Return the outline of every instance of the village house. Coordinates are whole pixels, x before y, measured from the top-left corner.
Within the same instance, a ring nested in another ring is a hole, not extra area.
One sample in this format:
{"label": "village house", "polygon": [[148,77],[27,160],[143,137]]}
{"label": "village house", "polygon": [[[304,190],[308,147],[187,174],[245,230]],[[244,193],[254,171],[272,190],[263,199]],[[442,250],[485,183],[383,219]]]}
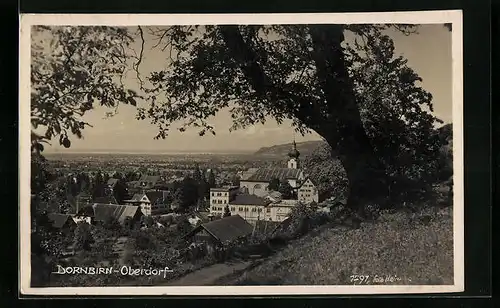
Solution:
{"label": "village house", "polygon": [[48,213],[47,216],[52,228],[59,231],[64,233],[71,232],[76,228],[76,223],[71,216],[72,215],[67,214],[55,213]]}
{"label": "village house", "polygon": [[275,231],[280,225],[283,222],[277,221],[264,220],[260,220],[255,223],[253,232],[253,236],[270,237],[272,236]]}
{"label": "village house", "polygon": [[298,200],[304,203],[310,203],[314,202],[318,203],[319,201],[319,193],[317,187],[313,181],[309,178],[307,178],[297,190],[297,194]]}
{"label": "village house", "polygon": [[130,205],[139,206],[143,214],[147,216],[153,216],[163,214],[169,209],[170,205],[168,205],[166,199],[166,195],[169,191],[150,191],[142,193],[135,194],[130,200],[125,200],[124,203]]}
{"label": "village house", "polygon": [[82,208],[74,217],[75,221],[84,221],[93,224],[106,222],[110,219],[114,219],[122,225],[128,218],[133,222],[141,221],[139,220],[143,214],[138,206],[127,205],[105,204],[96,204]]}
{"label": "village house", "polygon": [[247,194],[237,194],[234,199],[230,201],[229,206],[230,211],[232,215],[239,215],[249,222],[254,222],[261,219],[265,219],[266,212],[269,208],[267,207],[271,202],[268,200],[255,195]]}
{"label": "village house", "polygon": [[291,211],[299,202],[298,200],[291,200],[281,199],[279,193],[269,195],[265,197],[261,197],[252,194],[242,193],[236,187],[227,187],[223,188],[212,188],[210,191],[210,215],[213,217],[222,217],[225,212],[225,208],[228,207],[231,215],[239,215],[247,221],[252,224],[259,220],[282,221],[286,219]]}
{"label": "village house", "polygon": [[147,176],[143,176],[139,179],[138,183],[142,189],[148,189],[146,190],[153,189],[154,189],[163,184],[163,180],[162,180],[161,176],[153,176],[145,175]]}
{"label": "village house", "polygon": [[218,258],[217,253],[224,249],[229,245],[238,242],[243,242],[251,236],[254,228],[239,215],[233,215],[217,220],[202,224],[195,228],[183,237],[184,239],[191,242],[192,246],[202,246],[204,251],[209,255],[214,255]]}
{"label": "village house", "polygon": [[297,206],[300,202],[297,200],[279,200],[281,201],[275,203],[271,203],[267,208],[266,210],[266,214],[263,219],[267,220],[281,222],[288,218],[293,208]]}
{"label": "village house", "polygon": [[210,204],[211,212],[223,211],[225,206],[231,202],[239,192],[239,186],[226,186],[219,188],[210,188]]}
{"label": "village house", "polygon": [[93,203],[106,204],[119,204],[113,195],[105,195],[107,196],[99,197],[94,198]]}

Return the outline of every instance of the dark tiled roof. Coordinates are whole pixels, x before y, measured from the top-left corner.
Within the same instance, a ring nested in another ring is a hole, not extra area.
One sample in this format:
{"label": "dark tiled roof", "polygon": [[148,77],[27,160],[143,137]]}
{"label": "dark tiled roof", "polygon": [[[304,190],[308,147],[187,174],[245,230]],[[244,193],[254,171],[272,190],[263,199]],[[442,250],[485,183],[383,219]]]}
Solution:
{"label": "dark tiled roof", "polygon": [[139,209],[139,206],[122,205],[108,204],[100,204],[96,203],[91,206],[84,208],[80,213],[94,218],[94,220],[102,222],[111,217],[117,219],[120,223],[124,222],[126,217],[131,217],[135,216]]}
{"label": "dark tiled roof", "polygon": [[99,197],[98,197],[94,199],[94,203],[109,204],[118,204],[118,203],[114,197],[115,196],[110,195],[109,196]]}
{"label": "dark tiled roof", "polygon": [[302,172],[300,169],[283,168],[276,167],[272,168],[260,168],[252,175],[243,181],[258,182],[269,182],[273,179],[279,179],[280,181],[284,181],[290,179],[298,179]]}
{"label": "dark tiled roof", "polygon": [[264,198],[255,195],[249,194],[237,194],[233,200],[229,202],[229,204],[234,205],[260,205],[264,206],[269,205],[270,201]]}
{"label": "dark tiled roof", "polygon": [[148,198],[152,204],[156,203],[157,200],[163,197],[163,192],[159,191],[150,191],[145,193]]}
{"label": "dark tiled roof", "polygon": [[260,220],[256,221],[255,229],[255,233],[253,234],[264,235],[269,235],[273,233],[281,224],[281,222],[272,221],[266,220]]}
{"label": "dark tiled roof", "polygon": [[57,213],[50,213],[46,215],[48,216],[48,218],[52,224],[53,227],[58,228],[62,228],[67,222],[69,218],[72,222],[72,217],[71,219],[70,215]]}
{"label": "dark tiled roof", "polygon": [[316,186],[317,186],[317,184],[315,180],[314,180],[310,177],[306,177],[304,181],[301,183],[299,187],[302,187],[308,180],[311,181],[312,184]]}
{"label": "dark tiled roof", "polygon": [[129,200],[134,201],[140,201],[144,195],[145,194],[134,194],[132,198]]}
{"label": "dark tiled roof", "polygon": [[199,227],[192,231],[191,234],[200,228],[204,228],[208,232],[220,241],[224,243],[225,242],[236,240],[236,239],[250,235],[253,231],[253,226],[251,225],[240,216],[238,215],[233,215],[224,218],[207,223],[203,224]]}

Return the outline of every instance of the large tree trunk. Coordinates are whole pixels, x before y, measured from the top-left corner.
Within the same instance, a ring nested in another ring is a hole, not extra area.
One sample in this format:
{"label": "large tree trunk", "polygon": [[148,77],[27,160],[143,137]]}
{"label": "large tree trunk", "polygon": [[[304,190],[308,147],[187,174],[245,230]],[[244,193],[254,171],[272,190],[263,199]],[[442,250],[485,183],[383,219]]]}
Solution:
{"label": "large tree trunk", "polygon": [[341,44],[344,39],[343,34],[344,28],[340,25],[309,25],[313,48],[312,56],[316,66],[317,76],[325,96],[326,104],[312,101],[305,99],[293,92],[275,85],[273,80],[267,75],[259,64],[258,57],[252,47],[244,39],[237,26],[220,26],[220,31],[228,49],[229,54],[236,60],[245,76],[255,91],[264,97],[269,98],[281,107],[288,108],[286,104],[291,104],[290,108],[296,110],[298,105],[300,110],[294,114],[298,119],[325,138],[330,145],[338,154],[347,174],[349,182],[349,191],[348,206],[361,215],[365,205],[375,203],[381,206],[385,205],[388,194],[388,188],[386,184],[384,167],[377,157],[363,126],[354,93],[354,87],[349,77]]}
{"label": "large tree trunk", "polygon": [[354,86],[349,76],[341,43],[344,39],[342,25],[310,25],[310,33],[313,45],[312,55],[316,66],[317,75],[329,106],[325,115],[327,124],[321,126],[320,133],[338,155],[346,171],[349,182],[349,189],[348,206],[360,214],[364,214],[364,206],[368,204],[376,204],[382,207],[386,206],[389,191],[386,179],[385,168],[376,155],[364,128],[354,93]]}

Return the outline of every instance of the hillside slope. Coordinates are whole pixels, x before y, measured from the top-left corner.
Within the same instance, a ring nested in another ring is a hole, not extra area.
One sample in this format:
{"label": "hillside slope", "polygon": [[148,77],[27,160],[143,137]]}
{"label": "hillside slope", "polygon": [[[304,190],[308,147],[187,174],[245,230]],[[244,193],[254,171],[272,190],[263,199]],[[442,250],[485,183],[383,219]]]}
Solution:
{"label": "hillside slope", "polygon": [[[254,153],[256,155],[271,155],[275,156],[286,157],[288,153],[292,147],[292,143],[285,144],[281,144],[268,147],[263,147]],[[319,140],[315,141],[311,141],[301,142],[297,143],[297,148],[300,153],[301,151],[301,157],[304,157],[310,154],[315,150],[321,145],[325,143],[324,141]]]}
{"label": "hillside slope", "polygon": [[[391,276],[396,280],[388,284],[434,285],[453,284],[453,244],[452,209],[449,207],[442,209],[433,208],[417,214],[398,213],[394,214],[384,214],[377,223],[365,223],[359,229],[333,228],[324,226],[293,242],[258,266],[231,280],[222,284],[229,285],[353,285],[350,275],[368,275],[372,278],[376,276],[381,277]],[[374,281],[370,279],[368,284],[381,284]]]}

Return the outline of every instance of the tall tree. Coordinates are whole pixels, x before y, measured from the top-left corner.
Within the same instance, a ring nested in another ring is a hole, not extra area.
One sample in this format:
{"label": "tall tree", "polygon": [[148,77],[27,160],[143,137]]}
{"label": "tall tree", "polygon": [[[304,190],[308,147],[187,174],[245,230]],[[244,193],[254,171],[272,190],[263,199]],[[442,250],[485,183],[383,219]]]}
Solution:
{"label": "tall tree", "polygon": [[178,204],[181,209],[187,209],[190,207],[197,205],[198,199],[198,186],[195,180],[190,177],[185,177],[180,183],[174,194],[174,201]]}
{"label": "tall tree", "polygon": [[274,178],[270,180],[268,188],[270,189],[268,190],[278,191],[280,186],[280,182],[278,178]]}
{"label": "tall tree", "polygon": [[123,201],[127,199],[128,195],[128,189],[126,183],[123,179],[119,179],[117,183],[115,185],[113,189],[113,195],[116,200],[118,203],[119,204],[123,204]]}
{"label": "tall tree", "polygon": [[228,205],[226,205],[224,209],[224,212],[222,217],[226,217],[231,216],[231,213]]}
{"label": "tall tree", "polygon": [[105,195],[106,185],[107,185],[105,181],[101,171],[99,171],[95,174],[94,178],[92,190],[92,195],[93,199],[106,196]]}
{"label": "tall tree", "polygon": [[[183,132],[189,125],[200,128],[199,134],[216,133],[207,120],[223,108],[230,108],[235,129],[265,121],[270,116],[280,123],[290,118],[298,132],[305,133],[312,130],[322,136],[335,152],[346,172],[349,183],[349,207],[362,212],[363,205],[377,203],[385,206],[392,181],[387,178],[399,167],[390,165],[392,152],[387,152],[380,146],[395,126],[398,137],[407,135],[408,131],[415,132],[408,143],[413,149],[400,156],[432,156],[434,151],[427,141],[423,142],[420,133],[437,121],[424,108],[432,109],[431,96],[417,85],[420,79],[403,61],[394,62],[392,40],[383,32],[390,28],[410,34],[414,27],[405,25],[271,25],[225,26],[174,26],[163,28],[147,28],[149,35],[157,38],[157,46],[167,50],[170,66],[168,70],[154,72],[147,78],[152,87],[145,88],[139,75],[140,86],[151,105],[147,108],[139,108],[138,119],[150,118],[159,128],[158,138],[165,138],[172,123],[184,119]],[[63,144],[68,146],[67,128],[61,128],[59,118],[67,117],[71,132],[79,136],[85,124],[75,119],[76,106],[84,111],[92,108],[93,99],[113,107],[119,102],[135,104],[136,93],[127,91],[120,83],[112,84],[106,73],[119,77],[124,71],[127,60],[132,60],[133,68],[137,71],[142,57],[145,36],[143,27],[137,27],[138,40],[142,43],[139,55],[128,55],[124,52],[133,40],[126,29],[99,27],[42,27],[54,35],[56,50],[48,60],[35,54],[42,61],[34,61],[32,72],[36,85],[36,95],[32,95],[38,105],[32,104],[34,126],[50,126],[43,139],[58,135]],[[80,98],[69,102],[69,111],[63,110],[60,102],[73,97]],[[71,92],[82,85],[77,82],[84,82],[86,91]],[[356,38],[354,44],[345,40],[346,33]],[[57,82],[70,85],[60,91]],[[46,114],[56,115],[52,123]],[[43,78],[52,78],[47,87]],[[85,62],[92,70],[91,74],[84,66]],[[51,110],[48,114],[36,110]],[[389,100],[383,95],[392,94]],[[386,121],[378,120],[387,115]]]}
{"label": "tall tree", "polygon": [[[374,139],[372,127],[384,136],[388,128],[387,121],[379,125],[376,120],[386,114],[396,114],[406,119],[398,124],[413,128],[426,127],[438,120],[422,109],[431,105],[429,94],[417,86],[418,76],[402,61],[394,62],[392,40],[383,32],[389,28],[398,29],[408,35],[413,30],[413,26],[399,25],[283,25],[263,26],[243,26],[173,27],[159,33],[177,33],[171,35],[173,50],[180,51],[173,60],[170,70],[153,73],[149,80],[155,87],[149,97],[155,102],[150,109],[140,109],[139,118],[153,117],[159,127],[158,138],[165,138],[171,122],[186,118],[186,125],[200,127],[200,135],[215,131],[207,120],[222,108],[230,108],[234,123],[232,130],[265,121],[268,115],[280,123],[285,119],[291,119],[298,132],[305,133],[312,130],[319,134],[334,150],[346,172],[349,183],[349,207],[362,213],[364,204],[387,205],[390,184],[384,153],[377,151],[380,140]],[[369,84],[361,82],[365,77],[374,75],[367,61],[375,63],[391,78],[390,83],[381,78],[371,78]],[[347,31],[357,38],[354,46],[348,46],[344,36]],[[374,95],[363,97],[367,93],[397,93],[388,100]],[[362,110],[375,105],[379,108],[374,116]],[[159,95],[160,91],[168,93],[168,97]]]}
{"label": "tall tree", "polygon": [[280,183],[278,190],[281,194],[283,198],[284,199],[292,199],[294,196],[293,187],[292,189],[291,185],[286,181]]}
{"label": "tall tree", "polygon": [[208,174],[208,178],[207,181],[209,188],[215,188],[216,186],[216,178],[214,173],[212,169],[211,168]]}

